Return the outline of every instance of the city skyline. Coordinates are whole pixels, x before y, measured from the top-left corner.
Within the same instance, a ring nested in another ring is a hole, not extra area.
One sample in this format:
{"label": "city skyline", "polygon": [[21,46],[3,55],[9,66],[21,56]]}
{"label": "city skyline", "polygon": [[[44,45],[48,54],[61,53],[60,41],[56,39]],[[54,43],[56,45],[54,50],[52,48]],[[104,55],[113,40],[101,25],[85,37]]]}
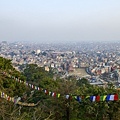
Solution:
{"label": "city skyline", "polygon": [[68,0],[64,1],[64,0],[57,1],[53,0],[49,1],[35,0],[36,1],[28,0],[24,1],[24,0],[19,1],[11,0],[12,1],[4,0],[0,0],[0,41],[9,41],[7,42],[21,41],[45,43],[71,42],[92,41],[119,41],[120,39],[119,30],[120,32],[120,16],[119,18],[120,11],[119,4],[120,6],[120,1],[118,0],[114,1],[112,0],[108,0],[104,1],[104,0],[99,1],[91,0],[92,1],[87,0],[83,1],[75,0],[76,1]]}

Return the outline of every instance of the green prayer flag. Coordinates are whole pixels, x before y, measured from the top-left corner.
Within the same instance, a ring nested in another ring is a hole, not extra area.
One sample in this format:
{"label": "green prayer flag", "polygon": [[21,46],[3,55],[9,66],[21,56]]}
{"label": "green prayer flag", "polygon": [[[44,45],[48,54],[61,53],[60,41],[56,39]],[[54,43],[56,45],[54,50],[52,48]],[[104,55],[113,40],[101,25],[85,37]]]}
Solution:
{"label": "green prayer flag", "polygon": [[104,96],[100,96],[100,101],[105,101],[107,96],[108,95],[102,95]]}
{"label": "green prayer flag", "polygon": [[60,94],[58,94],[58,99],[60,96]]}
{"label": "green prayer flag", "polygon": [[89,98],[91,96],[86,96],[86,98]]}

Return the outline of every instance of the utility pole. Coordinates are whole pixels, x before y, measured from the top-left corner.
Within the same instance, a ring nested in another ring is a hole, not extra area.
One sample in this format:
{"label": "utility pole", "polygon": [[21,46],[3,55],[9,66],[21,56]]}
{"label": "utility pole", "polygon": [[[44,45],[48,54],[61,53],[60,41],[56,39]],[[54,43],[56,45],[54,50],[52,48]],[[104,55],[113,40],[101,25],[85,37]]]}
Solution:
{"label": "utility pole", "polygon": [[[70,110],[69,109],[70,103],[71,102],[67,103],[66,110],[66,120],[70,120]],[[70,100],[69,99],[69,101],[70,101]]]}
{"label": "utility pole", "polygon": [[66,120],[70,120],[70,102],[71,98],[70,95],[67,101],[66,108]]}

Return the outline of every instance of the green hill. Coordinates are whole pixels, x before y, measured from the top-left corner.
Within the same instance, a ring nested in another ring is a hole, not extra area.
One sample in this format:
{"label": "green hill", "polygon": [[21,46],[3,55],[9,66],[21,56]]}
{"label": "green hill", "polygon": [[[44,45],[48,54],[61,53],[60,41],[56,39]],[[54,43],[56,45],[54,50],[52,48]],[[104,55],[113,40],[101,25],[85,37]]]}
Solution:
{"label": "green hill", "polygon": [[[51,72],[53,71],[47,72],[43,69],[45,68],[38,67],[36,64],[26,65],[23,72],[21,73],[15,70],[10,60],[0,57],[0,90],[8,95],[12,97],[16,96],[21,98],[20,102],[25,103],[39,103],[35,106],[33,107],[22,105],[24,104],[17,104],[7,100],[1,97],[0,100],[0,120],[120,120],[120,98],[119,94],[120,95],[119,91],[116,90],[112,84],[108,84],[108,88],[104,89],[105,88],[90,85],[88,81],[85,79],[76,80],[72,77],[68,79],[61,79],[57,78],[55,81],[53,78],[54,74]],[[110,100],[107,98],[111,95],[115,97],[115,95],[117,96],[116,100]],[[98,97],[102,99],[98,101]],[[93,98],[95,98],[94,100],[93,102]]]}

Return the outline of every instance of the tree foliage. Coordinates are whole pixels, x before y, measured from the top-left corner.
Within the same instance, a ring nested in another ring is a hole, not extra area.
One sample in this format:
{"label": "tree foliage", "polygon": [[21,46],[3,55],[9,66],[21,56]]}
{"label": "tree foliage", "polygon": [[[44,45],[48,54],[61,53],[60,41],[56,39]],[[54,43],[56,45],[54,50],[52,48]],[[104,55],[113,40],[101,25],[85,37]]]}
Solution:
{"label": "tree foliage", "polygon": [[[0,100],[0,120],[54,120],[120,120],[120,101],[107,101],[95,102],[91,102],[87,96],[94,95],[103,95],[119,93],[120,92],[116,90],[112,84],[109,84],[107,88],[106,88],[95,86],[90,85],[88,81],[84,78],[77,80],[75,78],[63,79],[58,78],[55,80],[53,79],[54,75],[52,72],[48,72],[43,69],[45,68],[38,67],[38,66],[34,64],[26,65],[26,67],[23,72],[24,73],[19,73],[21,72],[15,70],[12,65],[10,60],[0,57],[0,90],[4,91],[6,93],[11,96],[20,96],[24,99],[20,100],[23,102],[39,103],[34,107],[26,107],[15,104],[7,101],[2,98]],[[3,75],[3,71],[4,71],[22,80],[40,87],[42,90],[40,91],[36,90],[32,90],[24,85],[25,84],[21,83],[15,81],[11,78],[5,75]],[[55,92],[60,94],[60,97],[54,97],[51,95],[45,94],[44,90]],[[76,96],[79,95],[83,97],[81,102],[76,101],[74,97],[75,96]],[[71,96],[67,99],[66,100],[66,95],[67,95]]]}

